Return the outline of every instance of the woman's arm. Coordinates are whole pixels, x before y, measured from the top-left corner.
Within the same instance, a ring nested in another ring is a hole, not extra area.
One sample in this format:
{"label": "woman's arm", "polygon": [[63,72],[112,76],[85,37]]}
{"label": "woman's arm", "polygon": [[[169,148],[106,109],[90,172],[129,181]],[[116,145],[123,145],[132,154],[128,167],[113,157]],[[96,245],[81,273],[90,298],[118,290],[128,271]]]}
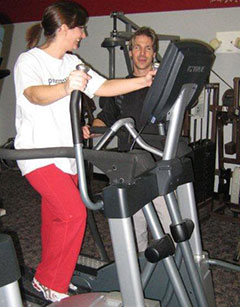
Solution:
{"label": "woman's arm", "polygon": [[[68,95],[70,95],[73,90],[77,90],[84,91],[87,85],[87,83],[92,77],[81,70],[74,70],[69,76],[66,82],[61,84],[51,85],[47,85],[31,86],[25,89],[23,94],[32,104],[46,105],[50,104]],[[143,88],[151,86],[153,78],[157,71],[150,71],[146,76],[137,78],[127,79],[120,79],[106,80],[101,86],[95,93],[95,95],[100,96],[115,96],[123,94]]]}
{"label": "woman's arm", "polygon": [[73,90],[77,90],[84,91],[88,81],[92,78],[82,71],[76,71],[71,72],[66,82],[60,84],[52,85],[47,85],[31,86],[25,89],[23,94],[32,104],[46,105],[50,104],[68,95],[70,95]]}
{"label": "woman's arm", "polygon": [[24,95],[31,103],[41,105],[48,105],[66,96],[67,94],[65,87],[65,83],[61,83],[63,84],[49,85],[31,86],[24,90]]}
{"label": "woman's arm", "polygon": [[156,73],[156,71],[149,71],[147,75],[143,77],[127,79],[118,79],[106,80],[102,85],[95,93],[95,95],[100,96],[107,96],[105,97],[121,95],[130,92],[138,90],[142,88],[151,86],[153,79],[153,78]]}

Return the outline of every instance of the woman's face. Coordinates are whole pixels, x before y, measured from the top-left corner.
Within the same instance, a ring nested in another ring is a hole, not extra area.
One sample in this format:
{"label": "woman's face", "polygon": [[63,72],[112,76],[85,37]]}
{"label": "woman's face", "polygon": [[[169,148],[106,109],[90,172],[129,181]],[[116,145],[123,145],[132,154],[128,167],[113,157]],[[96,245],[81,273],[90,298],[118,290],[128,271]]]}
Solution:
{"label": "woman's face", "polygon": [[69,51],[75,50],[75,49],[79,48],[79,45],[82,39],[86,38],[86,27],[84,26],[81,26],[71,29],[68,28],[68,29],[66,33],[66,37],[67,49]]}

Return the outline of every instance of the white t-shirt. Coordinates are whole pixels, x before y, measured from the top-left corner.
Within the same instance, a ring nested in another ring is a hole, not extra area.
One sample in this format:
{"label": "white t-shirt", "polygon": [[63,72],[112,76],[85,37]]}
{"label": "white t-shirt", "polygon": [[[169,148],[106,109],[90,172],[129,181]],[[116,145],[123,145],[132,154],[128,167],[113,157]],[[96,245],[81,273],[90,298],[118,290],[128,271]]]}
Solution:
{"label": "white t-shirt", "polygon": [[[38,105],[31,103],[23,94],[24,90],[30,86],[39,85],[52,85],[65,82],[70,73],[76,68],[76,65],[83,62],[75,55],[65,54],[63,59],[58,59],[51,56],[44,51],[36,47],[20,55],[14,67],[14,76],[16,96],[16,126],[17,134],[15,140],[15,149],[22,149],[56,147],[72,147],[73,145],[69,106],[70,104],[70,95],[63,98],[49,105]],[[76,174],[76,166],[75,159],[65,158],[52,158],[48,159],[19,160],[18,165],[23,175],[24,175],[38,168],[51,164],[55,164],[58,168],[67,173]],[[91,69],[88,73],[92,78],[88,83],[84,93],[92,98],[99,87],[107,80]]]}

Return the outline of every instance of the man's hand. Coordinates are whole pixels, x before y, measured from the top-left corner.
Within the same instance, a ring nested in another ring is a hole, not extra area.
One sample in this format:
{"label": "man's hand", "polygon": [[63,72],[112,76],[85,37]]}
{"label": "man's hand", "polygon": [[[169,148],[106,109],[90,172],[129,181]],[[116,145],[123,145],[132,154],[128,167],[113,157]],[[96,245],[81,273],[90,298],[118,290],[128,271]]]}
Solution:
{"label": "man's hand", "polygon": [[90,131],[90,126],[88,125],[86,125],[82,127],[83,137],[85,139],[87,139],[95,137],[95,134],[91,134]]}
{"label": "man's hand", "polygon": [[87,125],[86,125],[82,127],[83,138],[85,139],[89,139],[91,135],[89,128],[91,128]]}

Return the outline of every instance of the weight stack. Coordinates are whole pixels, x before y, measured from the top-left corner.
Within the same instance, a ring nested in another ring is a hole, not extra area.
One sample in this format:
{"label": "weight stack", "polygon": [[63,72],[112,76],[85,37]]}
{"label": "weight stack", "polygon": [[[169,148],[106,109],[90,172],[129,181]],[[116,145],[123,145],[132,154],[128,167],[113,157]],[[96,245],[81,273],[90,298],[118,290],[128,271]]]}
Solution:
{"label": "weight stack", "polygon": [[191,143],[190,146],[193,152],[193,160],[192,158],[193,163],[194,181],[193,183],[196,201],[197,204],[205,202],[208,199],[213,197],[214,191],[215,170],[216,150],[216,144],[210,140],[204,139],[206,140],[202,140],[195,142]]}

